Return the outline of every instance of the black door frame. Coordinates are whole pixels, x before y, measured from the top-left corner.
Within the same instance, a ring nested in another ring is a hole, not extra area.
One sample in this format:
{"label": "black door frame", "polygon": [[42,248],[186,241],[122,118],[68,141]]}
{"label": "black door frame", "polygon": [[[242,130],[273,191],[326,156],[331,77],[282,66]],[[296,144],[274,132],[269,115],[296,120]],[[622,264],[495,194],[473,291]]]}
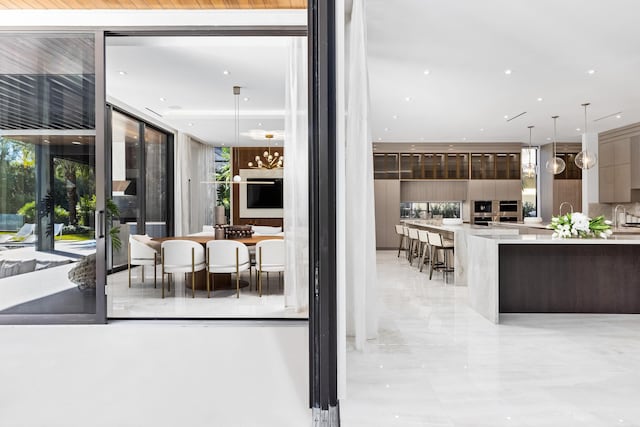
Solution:
{"label": "black door frame", "polygon": [[340,426],[340,421],[337,388],[337,321],[336,196],[337,187],[336,160],[337,119],[336,114],[336,33],[335,0],[308,0],[309,81],[309,169],[310,255],[309,263],[311,284],[309,308],[310,390],[310,405],[312,409],[314,426]]}

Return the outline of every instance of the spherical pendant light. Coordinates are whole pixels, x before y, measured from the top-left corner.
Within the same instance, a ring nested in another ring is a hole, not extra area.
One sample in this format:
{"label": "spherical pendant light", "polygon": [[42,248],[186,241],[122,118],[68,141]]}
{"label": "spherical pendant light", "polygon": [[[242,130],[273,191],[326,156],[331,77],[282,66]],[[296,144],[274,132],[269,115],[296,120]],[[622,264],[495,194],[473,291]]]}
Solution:
{"label": "spherical pendant light", "polygon": [[[589,151],[585,148],[576,155],[575,160],[576,165],[581,169],[585,170],[589,169],[593,167],[597,164],[597,156],[594,152]],[[587,107],[591,103],[580,104],[584,107],[585,115],[584,134],[585,136],[585,141],[587,137]]]}
{"label": "spherical pendant light", "polygon": [[556,123],[558,116],[552,116],[554,123],[554,131],[553,148],[554,158],[546,162],[545,168],[547,172],[551,173],[555,175],[561,173],[565,170],[566,165],[563,159],[557,157],[556,150],[557,128]]}

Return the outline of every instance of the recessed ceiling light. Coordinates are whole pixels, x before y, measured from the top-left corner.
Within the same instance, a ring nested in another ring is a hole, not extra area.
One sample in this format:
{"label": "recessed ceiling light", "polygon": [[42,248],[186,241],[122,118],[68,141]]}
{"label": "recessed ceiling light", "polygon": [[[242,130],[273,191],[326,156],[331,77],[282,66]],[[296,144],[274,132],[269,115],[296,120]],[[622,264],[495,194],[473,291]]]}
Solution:
{"label": "recessed ceiling light", "polygon": [[480,128],[480,131],[483,132],[484,132],[484,128]]}
{"label": "recessed ceiling light", "polygon": [[398,116],[397,115],[393,115],[392,117],[394,120],[398,118]]}
{"label": "recessed ceiling light", "polygon": [[621,115],[616,115],[616,119],[620,119],[621,117]]}
{"label": "recessed ceiling light", "polygon": [[580,128],[576,128],[576,131],[581,131],[581,129]]}
{"label": "recessed ceiling light", "polygon": [[118,74],[123,76],[128,74],[127,73],[126,71],[122,71],[122,70],[118,72]]}
{"label": "recessed ceiling light", "polygon": [[420,140],[423,141],[426,139],[424,137],[420,137]]}
{"label": "recessed ceiling light", "polygon": [[423,72],[424,75],[428,75],[430,74],[430,70],[429,69],[425,69]]}
{"label": "recessed ceiling light", "polygon": [[465,137],[463,137],[462,140],[465,141],[468,139]]}
{"label": "recessed ceiling light", "polygon": [[231,73],[227,70],[224,70],[223,73],[224,75],[228,75]]}
{"label": "recessed ceiling light", "polygon": [[189,122],[191,123],[188,123],[188,126],[193,126],[193,123]]}
{"label": "recessed ceiling light", "polygon": [[542,102],[543,100],[543,98],[542,97],[538,97],[537,100],[538,102]]}
{"label": "recessed ceiling light", "polygon": [[406,98],[405,96],[405,101],[408,102],[412,101],[413,98],[409,96],[407,96]]}
{"label": "recessed ceiling light", "polygon": [[597,72],[593,69],[591,69],[586,72],[590,75],[596,74],[594,73]]}
{"label": "recessed ceiling light", "polygon": [[379,136],[378,141],[382,141],[382,138],[380,137]]}
{"label": "recessed ceiling light", "polygon": [[259,127],[262,127],[263,124],[260,122],[256,125]]}
{"label": "recessed ceiling light", "polygon": [[552,139],[549,137],[547,137],[546,140],[549,141]]}
{"label": "recessed ceiling light", "polygon": [[159,100],[163,102],[167,101],[166,100],[166,98],[162,97],[160,97]]}
{"label": "recessed ceiling light", "polygon": [[250,98],[249,97],[245,97],[242,99],[246,102],[250,100]]}
{"label": "recessed ceiling light", "polygon": [[388,132],[389,130],[389,128],[387,127],[383,129],[385,130],[383,131]]}
{"label": "recessed ceiling light", "polygon": [[506,115],[505,114],[504,119],[508,119],[509,117],[510,116]]}
{"label": "recessed ceiling light", "polygon": [[507,75],[508,75],[512,74],[512,70],[511,69],[507,69],[503,72]]}
{"label": "recessed ceiling light", "polygon": [[72,141],[71,143],[75,145],[82,145],[82,142],[76,141]]}

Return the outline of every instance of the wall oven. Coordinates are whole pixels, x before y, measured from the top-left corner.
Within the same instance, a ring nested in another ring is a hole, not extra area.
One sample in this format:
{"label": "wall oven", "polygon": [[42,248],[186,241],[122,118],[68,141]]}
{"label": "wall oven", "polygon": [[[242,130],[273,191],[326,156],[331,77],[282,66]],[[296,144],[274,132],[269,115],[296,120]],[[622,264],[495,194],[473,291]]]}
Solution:
{"label": "wall oven", "polygon": [[518,201],[514,200],[510,201],[500,201],[499,204],[499,212],[518,212]]}
{"label": "wall oven", "polygon": [[499,222],[518,222],[518,217],[516,216],[502,216],[499,218]]}
{"label": "wall oven", "polygon": [[491,214],[492,210],[492,201],[475,201],[474,204],[474,213],[477,214]]}
{"label": "wall oven", "polygon": [[488,226],[490,221],[491,222],[493,221],[493,218],[490,216],[474,216],[473,219],[473,223],[476,225]]}

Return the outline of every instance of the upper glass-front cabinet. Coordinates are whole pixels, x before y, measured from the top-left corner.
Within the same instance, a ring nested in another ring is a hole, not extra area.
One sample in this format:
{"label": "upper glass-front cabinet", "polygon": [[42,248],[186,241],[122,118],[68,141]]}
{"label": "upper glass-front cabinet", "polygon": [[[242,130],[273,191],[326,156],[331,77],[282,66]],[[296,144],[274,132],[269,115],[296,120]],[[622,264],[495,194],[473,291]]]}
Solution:
{"label": "upper glass-front cabinet", "polygon": [[[101,229],[96,232],[96,212],[104,212],[104,200],[96,190],[104,185],[104,178],[95,165],[104,161],[103,154],[96,150],[96,108],[105,101],[97,98],[97,74],[95,33],[4,33],[0,34],[0,323],[76,321],[81,322],[102,321],[104,317],[104,258],[95,254],[105,253]],[[103,224],[105,217],[98,214],[98,224]]]}

